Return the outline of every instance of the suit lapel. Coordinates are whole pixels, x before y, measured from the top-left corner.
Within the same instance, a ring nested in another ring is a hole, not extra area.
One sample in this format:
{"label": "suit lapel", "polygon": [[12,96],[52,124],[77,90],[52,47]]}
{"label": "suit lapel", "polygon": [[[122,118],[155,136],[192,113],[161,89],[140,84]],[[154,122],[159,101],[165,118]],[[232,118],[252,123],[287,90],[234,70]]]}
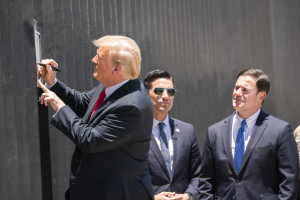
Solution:
{"label": "suit lapel", "polygon": [[170,128],[171,126],[171,132],[173,144],[173,149],[174,153],[173,158],[172,178],[173,178],[176,171],[177,166],[179,158],[180,158],[182,142],[182,134],[180,134],[180,130],[178,128],[179,132],[175,131],[178,127],[177,128],[177,123],[171,118],[169,118]]}
{"label": "suit lapel", "polygon": [[[135,85],[139,83],[139,80],[137,79],[133,80],[130,80],[122,86],[119,88],[114,92],[99,106],[90,120],[89,123],[93,121],[99,114],[100,112],[117,100],[124,96],[127,91]],[[91,111],[92,110],[93,110],[95,104],[97,100],[96,100],[93,104]],[[102,91],[103,90],[101,90],[97,98],[98,99],[99,96]],[[90,113],[88,116],[90,116],[91,112]]]}
{"label": "suit lapel", "polygon": [[232,125],[233,115],[226,119],[225,118],[225,123],[222,127],[222,133],[223,143],[225,150],[227,158],[232,169],[235,173],[237,176],[237,172],[235,167],[233,158],[232,154],[231,145],[231,135]]}
{"label": "suit lapel", "polygon": [[95,91],[94,95],[93,96],[90,100],[88,109],[84,116],[82,120],[84,121],[82,122],[88,123],[88,121],[90,117],[96,103],[102,91],[105,87],[101,84]]}
{"label": "suit lapel", "polygon": [[168,176],[168,177],[170,181],[170,178],[165,162],[160,150],[157,143],[155,138],[153,134],[151,134],[151,137],[150,148],[156,158],[160,164],[164,171],[167,176]]}
{"label": "suit lapel", "polygon": [[242,171],[242,169],[245,165],[257,143],[261,137],[264,131],[268,125],[266,124],[268,123],[264,123],[264,121],[268,115],[262,111],[261,111],[257,119],[255,126],[253,127],[253,131],[251,135],[251,137],[246,149],[243,159],[241,164],[240,171]]}

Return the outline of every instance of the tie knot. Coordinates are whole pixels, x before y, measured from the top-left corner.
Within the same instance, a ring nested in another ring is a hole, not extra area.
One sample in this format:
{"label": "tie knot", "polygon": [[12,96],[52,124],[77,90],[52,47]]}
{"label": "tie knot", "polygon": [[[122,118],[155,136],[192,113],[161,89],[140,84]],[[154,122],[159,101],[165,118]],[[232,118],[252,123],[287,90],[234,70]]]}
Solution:
{"label": "tie knot", "polygon": [[246,120],[243,120],[241,123],[241,127],[244,127],[246,123]]}
{"label": "tie knot", "polygon": [[160,129],[163,129],[165,124],[164,122],[161,122],[158,124]]}

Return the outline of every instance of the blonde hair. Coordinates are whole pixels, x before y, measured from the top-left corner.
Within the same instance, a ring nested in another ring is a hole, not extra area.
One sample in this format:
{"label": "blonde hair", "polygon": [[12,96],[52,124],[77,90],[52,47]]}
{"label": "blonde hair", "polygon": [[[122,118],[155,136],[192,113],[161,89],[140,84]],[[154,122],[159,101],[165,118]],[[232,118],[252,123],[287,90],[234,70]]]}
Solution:
{"label": "blonde hair", "polygon": [[[297,145],[299,157],[300,158],[300,126],[299,126],[295,129],[294,134],[295,140]],[[300,159],[299,160],[299,166],[300,164]],[[300,178],[299,176],[299,180],[300,182]]]}
{"label": "blonde hair", "polygon": [[294,136],[295,138],[299,136],[300,136],[300,126],[299,126],[295,129],[294,134]]}
{"label": "blonde hair", "polygon": [[140,49],[136,43],[135,41],[130,38],[123,36],[113,35],[110,35],[102,37],[100,39],[92,41],[94,45],[100,48],[100,47],[104,47],[108,48],[109,54],[108,56],[111,61],[115,62],[115,64],[121,66],[124,71],[124,77],[127,79],[135,79],[139,76],[141,68],[141,56]]}

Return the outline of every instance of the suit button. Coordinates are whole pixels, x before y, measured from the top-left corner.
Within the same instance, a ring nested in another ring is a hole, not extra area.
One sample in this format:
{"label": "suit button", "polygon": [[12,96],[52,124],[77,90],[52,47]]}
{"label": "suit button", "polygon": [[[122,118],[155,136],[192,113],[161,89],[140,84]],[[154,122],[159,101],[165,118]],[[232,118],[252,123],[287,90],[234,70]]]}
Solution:
{"label": "suit button", "polygon": [[235,199],[235,196],[233,196],[233,199]]}

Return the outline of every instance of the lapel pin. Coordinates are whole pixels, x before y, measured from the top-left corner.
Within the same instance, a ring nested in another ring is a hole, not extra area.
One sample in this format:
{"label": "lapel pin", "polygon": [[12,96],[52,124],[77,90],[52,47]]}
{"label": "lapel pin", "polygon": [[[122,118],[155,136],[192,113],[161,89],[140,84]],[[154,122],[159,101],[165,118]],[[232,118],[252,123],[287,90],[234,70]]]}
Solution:
{"label": "lapel pin", "polygon": [[181,131],[177,128],[175,129],[177,133],[178,132]]}
{"label": "lapel pin", "polygon": [[110,102],[107,102],[108,105]]}

